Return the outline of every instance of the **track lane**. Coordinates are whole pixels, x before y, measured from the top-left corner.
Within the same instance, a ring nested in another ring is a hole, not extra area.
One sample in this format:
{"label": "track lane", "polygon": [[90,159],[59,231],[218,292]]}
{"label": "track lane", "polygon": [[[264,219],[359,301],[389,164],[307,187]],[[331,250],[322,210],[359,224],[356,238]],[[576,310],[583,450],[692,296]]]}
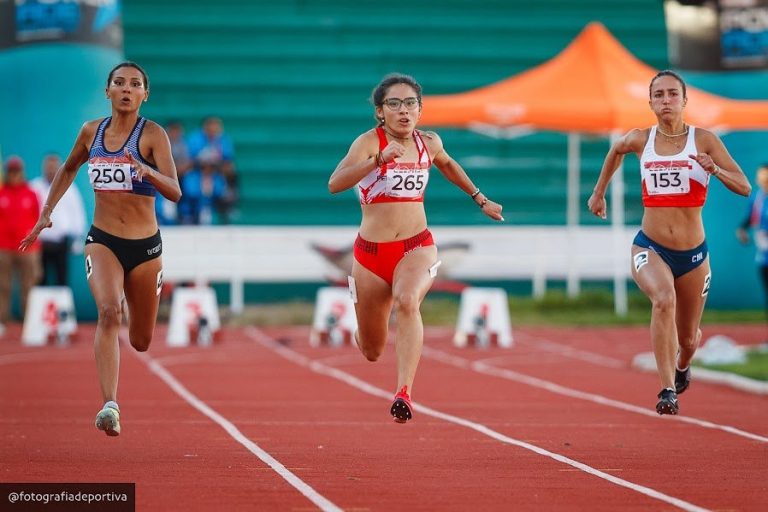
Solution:
{"label": "track lane", "polygon": [[[723,433],[701,432],[709,429],[678,424],[671,418],[650,417],[627,418],[627,412],[586,403],[579,404],[564,396],[554,400],[551,393],[517,384],[501,384],[494,378],[459,376],[454,372],[428,364],[423,360],[417,383],[417,399],[442,410],[460,410],[458,415],[502,429],[509,428],[524,434],[515,437],[545,442],[544,447],[556,450],[564,446],[583,457],[579,459],[598,467],[614,468],[638,476],[640,482],[652,486],[659,485],[666,492],[673,494],[683,488],[687,498],[696,503],[701,503],[700,496],[706,496],[717,507],[730,507],[742,503],[750,504],[763,494],[766,469],[766,452],[761,443]],[[346,363],[344,370],[368,381],[385,377],[376,365],[361,363],[359,367]],[[722,474],[739,475],[739,480],[725,488],[722,481]],[[712,467],[718,470],[702,479],[701,467]],[[318,351],[299,349],[304,354],[314,358]],[[674,477],[659,468],[675,468]],[[383,371],[393,377],[392,368]],[[638,373],[641,378],[649,379],[649,375]],[[488,353],[474,350],[484,356]],[[650,456],[652,463],[645,463]]]}
{"label": "track lane", "polygon": [[[223,341],[210,349],[170,349],[157,342],[150,352],[174,377],[324,495],[348,510],[387,510],[406,502],[411,510],[510,510],[510,505],[517,510],[676,510],[672,506],[607,483],[596,485],[594,477],[478,433],[417,413],[416,421],[404,426],[389,422],[387,398],[376,399],[322,375],[312,373],[244,340],[241,332],[226,332]],[[627,414],[563,398],[552,401],[550,393],[424,359],[417,379],[416,398],[431,406],[482,423],[501,433],[586,463],[610,475],[641,483],[696,504],[738,510],[756,510],[764,504],[766,473],[766,451],[740,454],[743,441],[689,439],[691,426],[671,426],[666,418],[627,418]],[[138,477],[142,510],[177,509],[180,503],[190,510],[218,509],[251,510],[256,502],[265,510],[313,509],[307,500],[254,458],[230,440],[222,442],[208,420],[185,404],[136,361],[124,355],[121,395],[126,428],[143,442],[118,458],[107,458],[108,475]],[[84,420],[77,426],[56,427],[74,437],[69,457],[85,454],[77,437],[109,448],[108,440],[91,426],[97,390],[90,346],[86,348],[86,364],[67,369],[69,355],[50,363],[24,362],[35,374],[62,384],[49,392],[43,408],[66,406],[55,418],[66,426],[77,407]],[[394,354],[391,345],[380,363],[369,364],[353,350],[308,349],[303,328],[270,331],[302,355],[334,365],[386,390],[394,387]],[[39,418],[37,399],[50,388],[25,376],[15,389],[25,401],[17,417],[18,402],[5,400],[6,369],[19,365],[0,366],[0,404],[13,410],[16,426],[0,418],[0,429],[20,452],[38,443],[40,435],[18,436]],[[39,457],[15,467],[34,475],[81,474],[58,453],[60,443],[39,446]],[[660,433],[675,444],[665,457],[654,456],[640,439],[657,439]],[[100,474],[102,460],[92,455],[81,462],[86,474]],[[158,410],[178,418],[179,428],[159,427]],[[521,362],[529,370],[542,351],[530,351]],[[457,355],[488,358],[490,353],[464,350]],[[428,340],[430,346],[451,350],[446,340]],[[79,404],[68,404],[66,396],[80,397],[93,396]],[[556,360],[539,362],[547,371],[562,364]],[[707,466],[702,451],[719,460]],[[644,388],[650,376],[637,373]],[[598,371],[589,367],[578,380]],[[0,446],[0,460],[5,461],[4,448]],[[728,475],[728,487],[723,486],[723,475]]]}
{"label": "track lane", "polygon": [[[186,510],[191,512],[214,510],[253,510],[255,503],[264,510],[316,509],[308,500],[212,422],[182,400],[137,358],[128,354],[130,347],[122,346],[120,397],[123,433],[118,438],[109,438],[94,428],[93,421],[100,404],[93,353],[89,342],[78,342],[64,349],[50,346],[41,348],[0,347],[0,361],[14,359],[12,364],[4,364],[0,373],[0,478],[3,482],[136,482],[136,509],[143,511]],[[81,334],[88,330],[89,326],[81,326]]]}

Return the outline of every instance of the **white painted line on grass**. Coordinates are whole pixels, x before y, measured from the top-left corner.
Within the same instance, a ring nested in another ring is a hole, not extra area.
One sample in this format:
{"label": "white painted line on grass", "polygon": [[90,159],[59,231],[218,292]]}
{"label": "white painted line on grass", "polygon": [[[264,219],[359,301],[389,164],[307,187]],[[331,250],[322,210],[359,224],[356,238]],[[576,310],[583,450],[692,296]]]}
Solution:
{"label": "white painted line on grass", "polygon": [[[501,358],[496,358],[474,362],[424,345],[422,355],[464,369],[470,369],[476,372],[513,381],[552,392],[558,394],[591,402],[655,418],[662,419],[655,411],[595,394],[580,391],[551,382],[514,371],[493,366],[491,362]],[[718,430],[768,444],[768,438],[730,426],[717,424],[712,422],[686,416],[668,416],[668,419],[691,424],[701,427]],[[509,356],[500,356],[504,358]]]}
{"label": "white painted line on grass", "polygon": [[327,512],[342,512],[342,509],[320,494],[289,470],[281,463],[260,447],[241,433],[235,425],[198,398],[188,390],[169,372],[159,363],[143,353],[134,352],[147,366],[155,374],[182,398],[194,408],[224,429],[228,434],[275,471],[280,476],[321,510]]}
{"label": "white painted line on grass", "polygon": [[[768,382],[752,379],[732,373],[717,371],[700,367],[693,367],[692,371],[695,381],[714,383],[723,385],[746,392],[763,395],[768,395]],[[636,355],[632,362],[632,366],[641,370],[649,372],[656,372],[657,370],[654,354],[651,352],[641,353]]]}
{"label": "white painted line on grass", "polygon": [[[655,499],[672,505],[689,512],[709,512],[707,509],[665,494],[658,491],[614,476],[572,459],[517,439],[512,438],[493,430],[482,424],[436,410],[419,403],[415,403],[417,412],[471,429],[501,442],[519,447],[547,457],[575,468],[589,474]],[[254,327],[245,328],[246,335],[262,346],[301,366],[305,367],[316,373],[328,376],[345,383],[359,390],[377,397],[391,400],[393,395],[385,390],[376,387],[348,373],[312,360],[278,343],[272,338]]]}

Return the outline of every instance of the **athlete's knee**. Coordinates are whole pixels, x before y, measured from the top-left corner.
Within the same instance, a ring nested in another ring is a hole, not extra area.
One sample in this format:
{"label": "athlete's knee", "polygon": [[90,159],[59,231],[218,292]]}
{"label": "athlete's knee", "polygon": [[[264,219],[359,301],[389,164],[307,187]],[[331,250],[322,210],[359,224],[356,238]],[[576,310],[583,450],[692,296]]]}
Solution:
{"label": "athlete's knee", "polygon": [[362,341],[360,336],[359,331],[355,331],[354,336],[357,344],[361,352],[368,361],[373,362],[377,361],[383,352],[384,345],[380,343],[380,346],[367,344]]}
{"label": "athlete's knee", "polygon": [[701,329],[697,329],[693,331],[678,332],[678,340],[680,345],[685,348],[690,350],[694,349],[698,346],[701,336]]}
{"label": "athlete's knee", "polygon": [[376,362],[380,357],[383,351],[382,349],[374,347],[366,346],[361,346],[361,351],[366,359],[371,362]]}
{"label": "athlete's knee", "polygon": [[143,352],[147,351],[150,345],[152,340],[152,334],[146,335],[130,334],[130,342],[132,346],[135,350],[139,352]]}
{"label": "athlete's knee", "polygon": [[676,305],[676,297],[674,291],[665,291],[654,294],[650,299],[651,299],[653,309],[661,313],[669,313],[674,312]]}
{"label": "athlete's knee", "polygon": [[113,304],[102,304],[98,309],[98,324],[103,328],[114,328],[119,327],[122,319],[122,311],[119,303]]}
{"label": "athlete's knee", "polygon": [[379,359],[383,352],[383,346],[371,345],[367,345],[363,343],[360,343],[359,346],[362,353],[367,360],[371,362],[375,362]]}
{"label": "athlete's knee", "polygon": [[413,292],[409,291],[407,292],[399,292],[394,298],[394,307],[396,312],[401,315],[414,315],[419,313],[420,302],[417,294]]}

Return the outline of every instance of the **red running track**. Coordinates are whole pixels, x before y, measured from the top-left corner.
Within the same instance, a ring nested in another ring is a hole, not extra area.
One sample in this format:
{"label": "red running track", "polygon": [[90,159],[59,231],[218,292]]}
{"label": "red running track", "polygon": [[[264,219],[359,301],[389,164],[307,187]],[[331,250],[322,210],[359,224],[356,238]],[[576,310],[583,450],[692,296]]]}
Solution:
{"label": "red running track", "polygon": [[[646,328],[596,329],[518,328],[513,349],[455,349],[450,343],[450,330],[429,329],[414,392],[416,419],[403,426],[391,421],[388,410],[395,386],[394,347],[390,345],[379,363],[369,363],[354,349],[309,348],[307,328],[227,330],[215,347],[171,349],[164,345],[165,328],[159,328],[153,348],[143,357],[123,345],[119,396],[123,431],[119,438],[108,438],[92,426],[100,402],[91,345],[93,326],[81,327],[81,340],[66,348],[24,348],[18,343],[19,327],[13,325],[0,343],[0,482],[136,482],[137,511],[280,510],[567,511],[768,510],[768,398],[695,381],[681,398],[681,417],[658,417],[654,411],[657,376],[629,368],[633,355],[649,350]],[[764,327],[709,326],[703,335],[723,333],[750,344],[762,341]]]}

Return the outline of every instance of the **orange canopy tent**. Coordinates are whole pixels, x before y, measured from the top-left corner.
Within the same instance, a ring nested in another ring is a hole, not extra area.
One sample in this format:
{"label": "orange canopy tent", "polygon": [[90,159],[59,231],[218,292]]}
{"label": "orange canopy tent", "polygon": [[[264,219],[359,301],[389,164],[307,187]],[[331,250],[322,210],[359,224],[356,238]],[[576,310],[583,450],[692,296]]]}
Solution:
{"label": "orange canopy tent", "polygon": [[[637,59],[613,37],[602,24],[593,21],[559,55],[536,67],[508,79],[464,93],[423,97],[422,125],[463,127],[495,136],[515,136],[537,130],[568,131],[568,190],[567,223],[573,237],[579,222],[580,179],[579,174],[579,133],[600,134],[614,137],[633,128],[652,126],[656,122],[648,104],[650,79],[658,72]],[[736,101],[687,87],[688,101],[684,115],[686,123],[719,131],[768,128],[768,101]],[[624,223],[624,200],[623,171],[620,165],[611,184],[611,214],[614,236],[614,295],[616,312],[622,316],[627,310],[626,282],[621,268],[623,249],[619,243]],[[569,271],[567,287],[569,295],[579,294],[579,276]]]}
{"label": "orange canopy tent", "polygon": [[[655,118],[648,105],[650,79],[658,72],[637,59],[613,37],[602,24],[593,21],[560,54],[539,66],[497,83],[464,93],[424,97],[421,123],[430,126],[455,126],[471,128],[480,124],[502,127],[523,125],[538,130],[607,134],[655,124]],[[685,119],[689,124],[720,131],[768,128],[768,101],[741,101],[728,99],[689,87]]]}

